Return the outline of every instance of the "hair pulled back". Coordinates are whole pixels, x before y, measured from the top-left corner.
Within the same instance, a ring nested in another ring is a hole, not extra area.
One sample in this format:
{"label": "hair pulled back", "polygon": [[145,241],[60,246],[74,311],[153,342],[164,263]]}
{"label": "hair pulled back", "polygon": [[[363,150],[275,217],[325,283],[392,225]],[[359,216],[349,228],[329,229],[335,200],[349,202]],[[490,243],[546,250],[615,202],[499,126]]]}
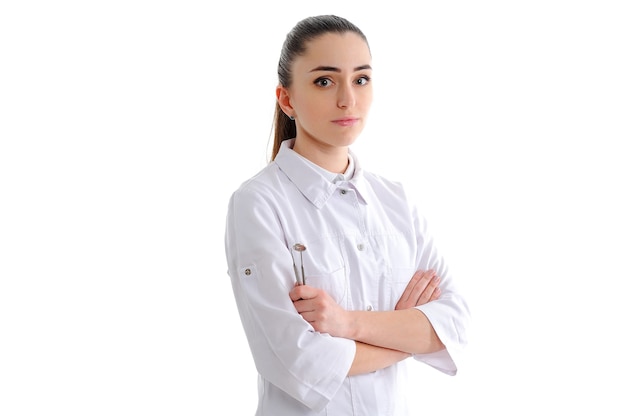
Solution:
{"label": "hair pulled back", "polygon": [[[342,34],[348,32],[353,32],[357,34],[367,43],[367,39],[363,32],[355,25],[344,18],[333,15],[320,15],[306,18],[298,22],[287,35],[283,44],[278,65],[278,78],[279,84],[285,87],[290,87],[292,80],[292,65],[295,58],[304,54],[308,42],[322,35],[329,33],[335,33]],[[275,158],[283,141],[295,137],[296,133],[295,121],[290,119],[282,110],[277,102],[275,107],[274,122],[274,140],[271,161]]]}

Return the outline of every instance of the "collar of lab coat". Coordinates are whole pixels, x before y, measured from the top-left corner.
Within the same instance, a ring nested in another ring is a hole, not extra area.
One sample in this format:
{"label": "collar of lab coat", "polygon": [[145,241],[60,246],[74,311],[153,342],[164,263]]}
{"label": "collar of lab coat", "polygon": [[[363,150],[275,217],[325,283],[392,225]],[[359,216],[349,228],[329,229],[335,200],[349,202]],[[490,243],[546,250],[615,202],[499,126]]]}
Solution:
{"label": "collar of lab coat", "polygon": [[333,194],[339,189],[354,189],[358,198],[361,203],[367,204],[367,187],[363,178],[363,172],[360,163],[354,153],[349,149],[349,153],[354,163],[354,173],[352,178],[348,181],[341,181],[334,183],[327,175],[328,171],[310,162],[297,153],[292,149],[295,139],[290,139],[282,142],[280,149],[274,161],[280,169],[295,185],[306,198],[314,205],[318,208],[322,208]]}

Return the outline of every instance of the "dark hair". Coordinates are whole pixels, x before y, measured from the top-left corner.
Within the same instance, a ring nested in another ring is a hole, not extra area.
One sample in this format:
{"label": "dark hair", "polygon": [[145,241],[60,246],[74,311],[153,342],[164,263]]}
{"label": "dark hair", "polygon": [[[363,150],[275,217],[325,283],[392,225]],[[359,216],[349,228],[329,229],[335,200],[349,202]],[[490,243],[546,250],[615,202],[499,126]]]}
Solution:
{"label": "dark hair", "polygon": [[[344,18],[333,15],[320,15],[306,18],[298,22],[287,35],[282,47],[281,53],[278,65],[278,80],[280,84],[285,87],[290,87],[292,80],[291,71],[293,60],[298,56],[303,55],[306,51],[306,43],[326,33],[337,33],[342,34],[348,32],[353,32],[357,34],[367,43],[367,39],[363,32],[355,25]],[[276,103],[274,118],[274,141],[271,160],[275,158],[283,141],[295,137],[296,133],[296,128],[295,121],[292,120],[283,112],[278,103]]]}

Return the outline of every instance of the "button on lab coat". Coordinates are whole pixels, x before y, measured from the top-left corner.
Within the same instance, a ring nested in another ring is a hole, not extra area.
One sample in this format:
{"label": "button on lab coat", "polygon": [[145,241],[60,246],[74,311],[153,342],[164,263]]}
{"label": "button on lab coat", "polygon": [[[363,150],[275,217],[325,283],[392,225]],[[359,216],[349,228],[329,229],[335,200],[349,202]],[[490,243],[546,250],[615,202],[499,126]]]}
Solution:
{"label": "button on lab coat", "polygon": [[417,307],[427,316],[446,349],[437,353],[413,355],[413,358],[447,374],[454,375],[457,371],[458,355],[466,344],[469,313],[465,300],[458,291],[443,259],[436,250],[423,218],[409,201],[401,185],[363,170],[351,150],[352,178],[333,180],[335,175],[314,165],[293,151],[293,140],[284,141],[276,158],[257,174],[242,184],[232,195],[228,207],[225,242],[228,271],[241,320],[259,376],[257,416],[332,415],[410,415],[403,395],[420,393],[406,391],[406,360],[381,370],[357,376],[347,376],[355,354],[355,341],[317,332],[297,312],[288,294],[296,282],[294,263],[300,268],[300,252],[292,250],[295,243],[303,244],[302,263],[307,284],[324,289],[346,310],[392,310],[416,269],[435,269],[441,278],[441,299]]}

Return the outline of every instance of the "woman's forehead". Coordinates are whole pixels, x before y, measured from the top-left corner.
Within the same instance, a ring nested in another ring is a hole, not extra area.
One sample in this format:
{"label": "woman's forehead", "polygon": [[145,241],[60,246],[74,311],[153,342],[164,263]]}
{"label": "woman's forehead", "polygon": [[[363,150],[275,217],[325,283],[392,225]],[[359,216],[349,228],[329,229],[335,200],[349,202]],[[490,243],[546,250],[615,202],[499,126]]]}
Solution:
{"label": "woman's forehead", "polygon": [[359,35],[353,32],[346,32],[344,33],[328,33],[315,38],[307,43],[305,53],[296,59],[295,64],[299,64],[312,69],[321,66],[327,66],[339,68],[344,70],[349,69],[349,70],[371,64],[371,57],[369,48],[367,42]]}

